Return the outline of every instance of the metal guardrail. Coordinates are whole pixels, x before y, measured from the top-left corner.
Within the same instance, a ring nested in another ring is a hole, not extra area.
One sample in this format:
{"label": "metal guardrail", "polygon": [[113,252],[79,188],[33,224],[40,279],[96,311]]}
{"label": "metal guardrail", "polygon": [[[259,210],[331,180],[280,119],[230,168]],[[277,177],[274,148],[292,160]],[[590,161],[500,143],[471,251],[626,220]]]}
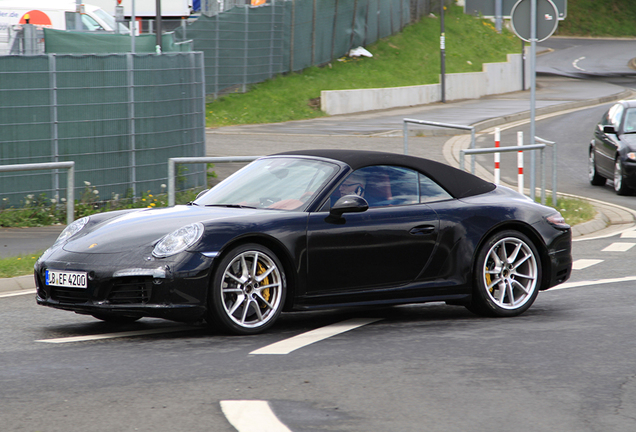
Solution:
{"label": "metal guardrail", "polygon": [[[542,204],[545,204],[545,157],[544,150],[547,144],[533,144],[531,145],[500,147],[496,147],[472,149],[464,149],[460,150],[460,169],[465,171],[465,165],[464,161],[465,155],[487,154],[492,153],[518,152],[523,151],[540,150],[541,152],[542,177],[541,182],[541,186],[542,190],[541,199]],[[553,200],[555,206],[556,204],[556,187],[553,185]],[[556,178],[556,173],[553,173],[553,178]],[[553,167],[553,171],[555,171],[556,163]]]}
{"label": "metal guardrail", "polygon": [[[470,148],[473,149],[475,148],[475,128],[471,126],[453,124],[429,121],[412,119],[404,118],[403,123],[404,154],[408,154],[408,123],[433,126],[437,127],[458,129],[463,130],[469,130],[471,133],[471,143]],[[475,173],[475,158],[473,157],[471,161],[471,173]]]}
{"label": "metal guardrail", "polygon": [[239,156],[235,157],[180,157],[168,159],[168,206],[175,206],[175,194],[176,164],[210,163],[226,163],[247,162],[251,162],[264,156]]}
{"label": "metal guardrail", "polygon": [[[552,154],[553,158],[552,163],[552,202],[554,208],[557,204],[557,157],[558,159],[557,150],[557,146],[556,142],[549,141],[536,136],[535,137],[535,141],[539,141],[541,143],[552,147]],[[542,204],[545,204],[545,165],[545,153],[543,150],[541,153],[542,184],[541,189],[542,190],[541,199]]]}
{"label": "metal guardrail", "polygon": [[68,169],[67,178],[67,224],[73,223],[74,217],[74,189],[75,177],[74,173],[75,161],[68,161],[66,162],[58,162],[42,163],[26,164],[0,165],[0,172],[10,172],[21,171],[38,170],[61,169]]}

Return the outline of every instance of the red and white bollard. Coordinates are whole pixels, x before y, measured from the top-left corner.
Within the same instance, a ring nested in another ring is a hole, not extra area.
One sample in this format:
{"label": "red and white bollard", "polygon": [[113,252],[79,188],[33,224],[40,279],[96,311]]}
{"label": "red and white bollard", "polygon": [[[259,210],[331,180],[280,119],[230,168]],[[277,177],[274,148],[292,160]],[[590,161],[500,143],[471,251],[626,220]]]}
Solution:
{"label": "red and white bollard", "polygon": [[[518,192],[522,194],[524,193],[524,186],[523,163],[523,151],[518,151],[518,156],[517,160],[518,166]],[[523,146],[523,132],[519,131],[517,134],[517,146]]]}
{"label": "red and white bollard", "polygon": [[[499,186],[500,183],[500,152],[495,152],[494,155],[494,183]],[[498,148],[500,147],[500,128],[495,128],[495,147]]]}

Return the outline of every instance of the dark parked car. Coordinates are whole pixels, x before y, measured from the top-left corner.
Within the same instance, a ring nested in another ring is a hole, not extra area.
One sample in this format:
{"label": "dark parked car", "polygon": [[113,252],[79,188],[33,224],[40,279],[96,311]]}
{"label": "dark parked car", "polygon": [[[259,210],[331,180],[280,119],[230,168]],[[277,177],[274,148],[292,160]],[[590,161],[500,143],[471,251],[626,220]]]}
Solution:
{"label": "dark parked car", "polygon": [[613,105],[603,116],[595,128],[594,135],[589,147],[588,171],[590,183],[599,186],[604,185],[607,179],[613,180],[614,189],[618,195],[630,195],[636,187],[636,99],[628,101],[620,101]]}
{"label": "dark parked car", "polygon": [[79,219],[67,227],[56,242],[35,264],[38,304],[88,314],[107,321],[133,321],[147,315],[181,321],[204,320],[238,335],[260,332],[272,325],[282,311],[328,308],[349,305],[382,305],[437,301],[464,306],[475,313],[493,316],[515,316],[529,309],[539,292],[569,279],[571,268],[571,229],[556,210],[537,204],[517,193],[441,163],[398,154],[342,150],[315,150],[272,155],[255,161],[187,205],[168,208],[110,212]]}

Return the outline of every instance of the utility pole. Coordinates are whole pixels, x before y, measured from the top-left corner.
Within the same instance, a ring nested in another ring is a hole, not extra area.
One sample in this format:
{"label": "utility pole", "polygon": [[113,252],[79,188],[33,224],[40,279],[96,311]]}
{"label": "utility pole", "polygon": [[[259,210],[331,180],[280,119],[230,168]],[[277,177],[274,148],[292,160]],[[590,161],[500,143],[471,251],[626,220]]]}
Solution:
{"label": "utility pole", "polygon": [[445,89],[445,31],[444,18],[445,0],[440,0],[440,10],[441,8],[440,16],[441,30],[440,41],[441,63],[441,102],[444,103],[446,102]]}
{"label": "utility pole", "polygon": [[161,0],[156,0],[156,53],[161,55],[162,49],[162,27],[161,4]]}

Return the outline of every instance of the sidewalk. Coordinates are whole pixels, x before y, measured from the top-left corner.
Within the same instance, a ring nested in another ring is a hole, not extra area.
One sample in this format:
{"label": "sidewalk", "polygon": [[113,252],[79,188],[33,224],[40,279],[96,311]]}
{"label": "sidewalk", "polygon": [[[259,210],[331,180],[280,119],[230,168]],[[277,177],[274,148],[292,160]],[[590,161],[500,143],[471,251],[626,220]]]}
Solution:
{"label": "sidewalk", "polygon": [[[225,127],[206,131],[206,155],[211,156],[263,155],[297,149],[316,148],[370,148],[396,152],[403,152],[402,126],[404,117],[437,122],[473,126],[478,131],[529,118],[530,92],[526,91],[486,97],[476,100],[466,100],[412,107],[281,123]],[[539,76],[537,80],[536,103],[536,116],[623,99],[635,97],[634,93],[619,86],[600,82],[549,76],[545,77]],[[465,143],[465,137],[455,136],[453,130],[418,126],[409,128],[409,136],[419,136],[413,140],[426,141],[426,146],[421,145],[412,151],[409,143],[409,153],[440,161],[458,167],[456,154]],[[573,227],[573,235],[578,238],[606,234],[627,228],[636,222],[636,212],[616,205],[590,200],[599,212],[594,220]],[[56,227],[45,235],[35,229],[0,229],[0,245],[23,247],[27,243],[19,238],[22,231],[32,251],[43,250],[50,246],[63,227]],[[34,289],[33,276],[28,276],[0,280],[0,293],[21,290]],[[230,170],[236,167],[223,167]]]}

